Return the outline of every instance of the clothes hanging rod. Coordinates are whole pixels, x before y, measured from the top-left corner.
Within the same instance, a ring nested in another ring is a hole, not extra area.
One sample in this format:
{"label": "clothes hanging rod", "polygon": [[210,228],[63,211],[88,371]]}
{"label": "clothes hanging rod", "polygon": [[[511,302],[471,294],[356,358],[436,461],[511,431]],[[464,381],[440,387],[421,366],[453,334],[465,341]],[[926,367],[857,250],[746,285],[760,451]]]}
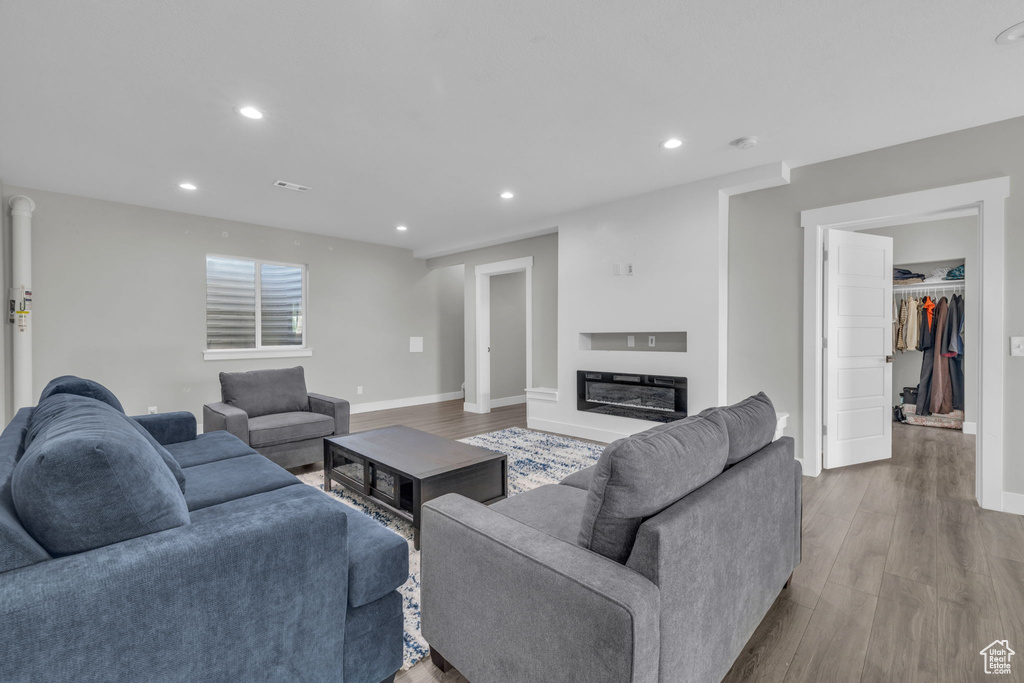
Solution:
{"label": "clothes hanging rod", "polygon": [[893,285],[893,289],[894,293],[921,291],[940,291],[964,289],[965,281],[962,280],[958,281],[950,281],[926,283],[917,283],[909,285]]}

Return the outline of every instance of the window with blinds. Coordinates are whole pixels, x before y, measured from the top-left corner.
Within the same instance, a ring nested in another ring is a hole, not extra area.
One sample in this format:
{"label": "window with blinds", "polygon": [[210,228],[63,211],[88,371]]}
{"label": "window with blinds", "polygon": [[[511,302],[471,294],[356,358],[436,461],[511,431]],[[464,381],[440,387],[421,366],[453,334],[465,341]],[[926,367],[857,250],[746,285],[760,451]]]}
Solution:
{"label": "window with blinds", "polygon": [[305,266],[209,255],[207,259],[207,350],[234,349],[299,348],[304,347],[304,288]]}

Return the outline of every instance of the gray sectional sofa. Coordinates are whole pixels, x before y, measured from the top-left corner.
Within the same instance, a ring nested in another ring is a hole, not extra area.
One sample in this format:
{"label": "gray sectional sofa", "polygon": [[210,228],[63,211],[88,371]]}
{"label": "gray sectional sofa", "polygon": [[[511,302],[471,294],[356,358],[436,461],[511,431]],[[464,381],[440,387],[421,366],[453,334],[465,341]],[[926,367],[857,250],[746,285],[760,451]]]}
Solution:
{"label": "gray sectional sofa", "polygon": [[293,368],[261,370],[219,374],[222,401],[205,405],[203,411],[203,428],[206,433],[223,430],[229,432],[281,467],[292,468],[323,462],[323,437],[348,434],[350,423],[350,403],[343,399],[307,392],[303,368],[298,366]]}
{"label": "gray sectional sofa", "polygon": [[773,406],[761,393],[734,406],[718,408],[611,443],[595,465],[555,485],[542,486],[488,507],[452,493],[424,504],[421,536],[422,630],[438,666],[454,666],[473,683],[550,681],[704,683],[721,680],[800,562],[801,504],[801,467],[794,458],[793,439],[772,440],[777,425]]}
{"label": "gray sectional sofa", "polygon": [[37,407],[21,409],[0,438],[0,679],[21,682],[156,681],[336,681],[368,683],[391,680],[403,661],[403,608],[397,588],[409,578],[407,541],[367,517],[307,486],[225,430],[196,436],[196,419],[188,412],[127,418],[116,398],[98,383],[64,376],[47,385]]}

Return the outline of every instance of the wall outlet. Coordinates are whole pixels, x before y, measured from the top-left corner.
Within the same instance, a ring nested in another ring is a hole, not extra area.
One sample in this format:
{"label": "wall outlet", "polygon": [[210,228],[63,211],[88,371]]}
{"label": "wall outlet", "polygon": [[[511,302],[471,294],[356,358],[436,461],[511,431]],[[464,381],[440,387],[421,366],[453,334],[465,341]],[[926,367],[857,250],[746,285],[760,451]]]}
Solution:
{"label": "wall outlet", "polygon": [[651,335],[649,336],[648,345],[650,347],[655,347],[656,345],[656,339],[655,335]]}
{"label": "wall outlet", "polygon": [[357,395],[362,395],[363,393],[363,388],[360,384],[360,386],[357,386],[357,392],[356,390]]}
{"label": "wall outlet", "polygon": [[634,270],[633,265],[632,263],[626,263],[625,266],[624,271],[626,276],[631,276],[634,274]]}
{"label": "wall outlet", "polygon": [[409,351],[415,353],[419,353],[423,352],[423,337],[410,337],[409,347]]}
{"label": "wall outlet", "polygon": [[147,410],[149,415],[150,414],[157,414],[158,410],[158,406],[149,406]]}
{"label": "wall outlet", "polygon": [[1010,356],[1024,356],[1024,337],[1010,337]]}
{"label": "wall outlet", "polygon": [[635,347],[635,336],[633,335],[627,335],[627,347],[631,347],[629,348]]}
{"label": "wall outlet", "polygon": [[612,275],[615,276],[620,276],[621,274],[621,267],[619,263],[616,263],[612,264]]}

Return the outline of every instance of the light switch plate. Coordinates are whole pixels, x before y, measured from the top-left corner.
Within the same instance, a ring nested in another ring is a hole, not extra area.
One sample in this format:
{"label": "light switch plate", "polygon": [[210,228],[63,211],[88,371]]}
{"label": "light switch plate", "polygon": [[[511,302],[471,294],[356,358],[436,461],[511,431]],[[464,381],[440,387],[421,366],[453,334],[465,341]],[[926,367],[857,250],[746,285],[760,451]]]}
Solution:
{"label": "light switch plate", "polygon": [[635,336],[633,335],[627,335],[627,347],[631,348],[635,347]]}
{"label": "light switch plate", "polygon": [[1024,337],[1010,337],[1010,356],[1024,356]]}
{"label": "light switch plate", "polygon": [[409,347],[409,351],[413,353],[419,353],[423,352],[423,337],[410,337]]}

